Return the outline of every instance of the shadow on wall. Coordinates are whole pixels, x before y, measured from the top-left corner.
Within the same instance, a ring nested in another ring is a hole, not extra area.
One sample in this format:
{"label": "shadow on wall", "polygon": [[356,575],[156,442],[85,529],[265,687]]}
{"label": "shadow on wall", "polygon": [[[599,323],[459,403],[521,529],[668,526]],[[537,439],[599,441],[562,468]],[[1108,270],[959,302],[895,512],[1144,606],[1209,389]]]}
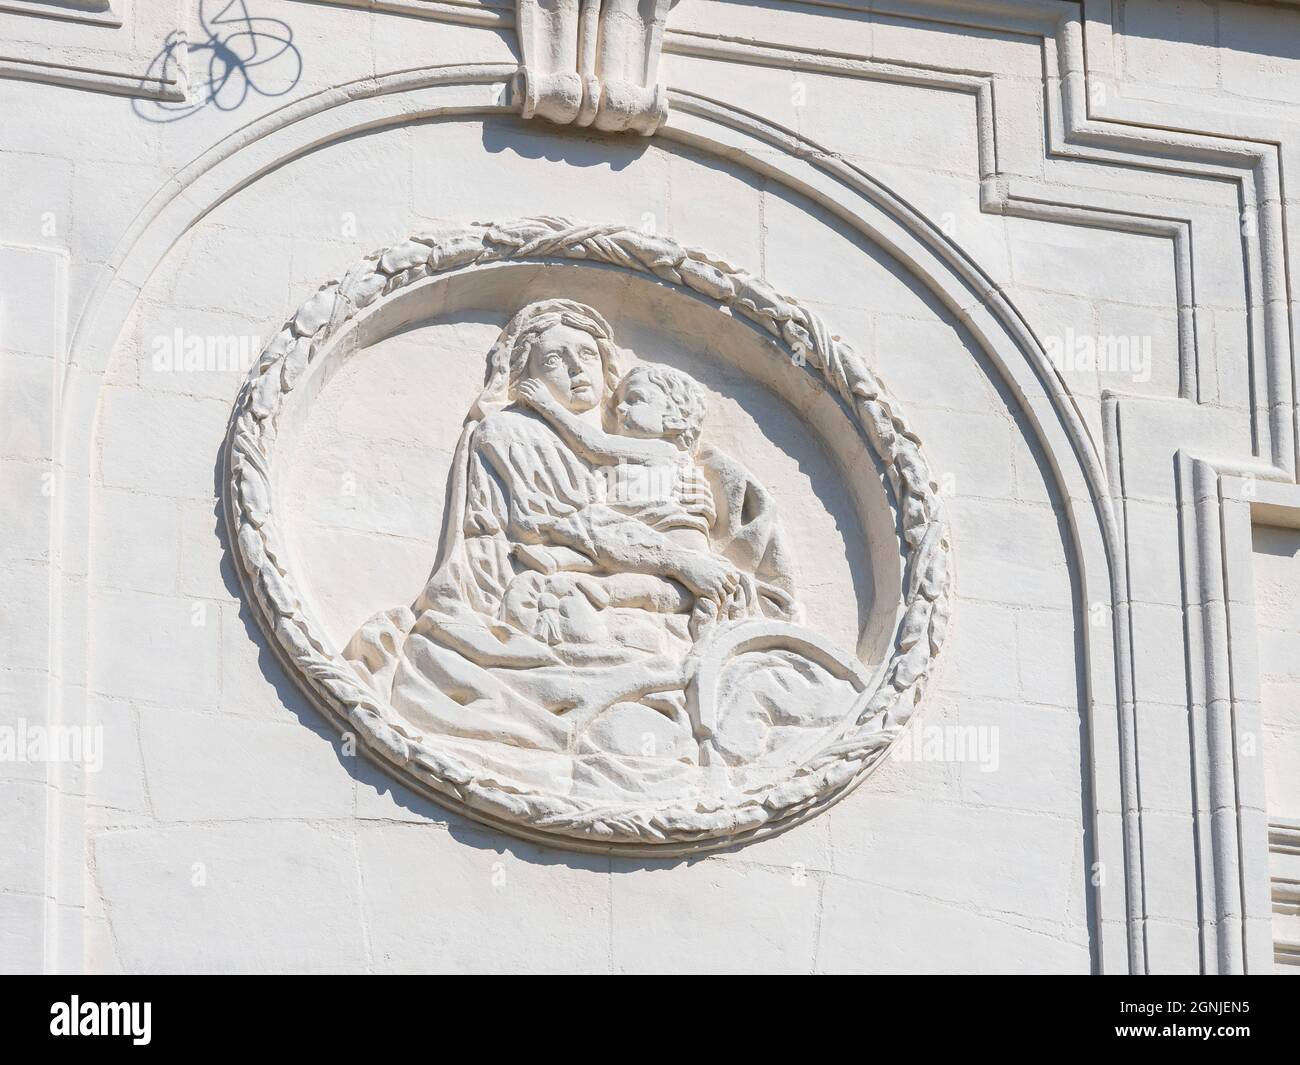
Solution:
{"label": "shadow on wall", "polygon": [[1251,56],[1267,56],[1285,60],[1300,60],[1300,35],[1294,32],[1297,22],[1296,12],[1285,7],[1199,0],[1192,4],[1169,5],[1163,0],[1127,0],[1115,10],[1114,32],[1126,38],[1138,39],[1151,43],[1175,42],[1219,50],[1218,63]]}
{"label": "shadow on wall", "polygon": [[185,101],[133,100],[133,108],[138,116],[150,122],[165,123],[180,120],[208,107],[230,112],[240,107],[252,94],[271,98],[288,94],[300,80],[303,67],[302,54],[293,42],[293,29],[281,19],[251,16],[245,0],[200,0],[198,13],[199,33],[193,42],[182,32],[173,32],[150,65],[144,80],[175,76],[178,66],[190,71],[191,82]]}
{"label": "shadow on wall", "polygon": [[[620,172],[645,153],[649,145],[649,138],[623,133],[603,133],[590,128],[576,131],[569,127],[556,127],[547,122],[539,123],[517,119],[483,122],[482,144],[487,153],[510,152],[524,158],[559,162],[578,167],[604,166],[612,172]],[[567,132],[563,138],[549,135],[560,128]]]}

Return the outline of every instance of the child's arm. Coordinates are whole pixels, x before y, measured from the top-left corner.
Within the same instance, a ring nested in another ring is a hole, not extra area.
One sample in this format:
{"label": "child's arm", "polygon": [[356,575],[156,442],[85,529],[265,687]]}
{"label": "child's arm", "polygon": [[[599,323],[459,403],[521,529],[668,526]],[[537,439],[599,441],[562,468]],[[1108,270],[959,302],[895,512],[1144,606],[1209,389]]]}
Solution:
{"label": "child's arm", "polygon": [[584,450],[596,461],[609,464],[621,462],[654,463],[673,462],[681,456],[679,450],[670,441],[638,439],[614,436],[582,421],[556,401],[547,388],[539,382],[525,379],[518,387],[519,399],[546,417],[569,445]]}

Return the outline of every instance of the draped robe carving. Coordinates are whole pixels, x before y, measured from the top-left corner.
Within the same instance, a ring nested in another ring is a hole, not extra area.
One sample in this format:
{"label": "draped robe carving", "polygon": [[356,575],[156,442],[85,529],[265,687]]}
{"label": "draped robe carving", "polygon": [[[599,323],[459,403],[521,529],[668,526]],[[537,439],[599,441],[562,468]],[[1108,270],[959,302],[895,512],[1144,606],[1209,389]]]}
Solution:
{"label": "draped robe carving", "polygon": [[[594,310],[570,301],[549,300],[523,308],[507,326],[490,356],[489,381],[462,432],[454,459],[443,539],[434,573],[411,605],[380,613],[361,627],[344,652],[357,670],[415,728],[488,748],[503,771],[524,778],[569,779],[572,788],[664,794],[688,791],[701,766],[723,767],[742,776],[782,766],[845,711],[863,678],[801,636],[792,561],[771,495],[736,459],[703,444],[675,454],[670,468],[691,473],[695,487],[657,494],[611,492],[611,471],[637,470],[633,462],[602,466],[598,459],[639,447],[655,455],[672,454],[672,445],[627,439],[606,430],[633,401],[643,402],[653,377],[695,397],[703,391],[680,371],[632,372],[621,380],[611,330]],[[759,647],[712,666],[710,705],[700,706],[697,674],[710,646],[739,633],[768,634]],[[656,394],[650,401],[669,411],[672,401]]]}

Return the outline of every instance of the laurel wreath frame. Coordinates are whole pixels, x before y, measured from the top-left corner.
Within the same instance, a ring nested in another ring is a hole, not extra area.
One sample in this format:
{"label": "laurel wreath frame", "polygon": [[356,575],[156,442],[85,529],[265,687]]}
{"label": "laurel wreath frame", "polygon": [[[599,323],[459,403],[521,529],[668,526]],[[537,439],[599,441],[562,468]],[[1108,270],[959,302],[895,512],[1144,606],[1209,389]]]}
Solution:
{"label": "laurel wreath frame", "polygon": [[[502,224],[476,224],[410,237],[359,261],[340,279],[324,285],[288,319],[251,368],[236,400],[225,445],[225,507],[231,547],[243,586],[278,656],[321,709],[358,737],[366,753],[420,791],[479,820],[531,839],[580,850],[685,853],[759,838],[804,820],[839,798],[881,761],[917,706],[944,640],[951,607],[951,544],[941,500],[916,436],[906,427],[896,405],[858,354],[816,315],[745,271],[673,241],[622,224],[585,225],[558,218],[533,217]],[[317,631],[285,566],[286,550],[272,507],[271,470],[281,413],[306,369],[357,314],[424,278],[493,263],[555,261],[608,264],[644,274],[703,297],[766,331],[798,362],[818,372],[850,410],[892,487],[904,552],[903,596],[890,656],[860,714],[781,782],[744,795],[740,801],[673,800],[659,804],[593,803],[502,782],[412,729],[367,685]]]}

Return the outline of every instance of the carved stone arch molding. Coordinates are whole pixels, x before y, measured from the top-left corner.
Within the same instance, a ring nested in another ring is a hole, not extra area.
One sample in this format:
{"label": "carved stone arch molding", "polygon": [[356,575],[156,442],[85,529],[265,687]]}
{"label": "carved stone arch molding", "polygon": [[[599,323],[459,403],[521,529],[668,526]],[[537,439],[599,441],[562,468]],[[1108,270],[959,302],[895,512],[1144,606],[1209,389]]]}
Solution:
{"label": "carved stone arch molding", "polygon": [[[1063,503],[1080,596],[1093,604],[1121,601],[1114,566],[1115,522],[1096,445],[1043,351],[1016,311],[961,250],[911,207],[860,170],[786,131],[711,100],[670,90],[670,118],[656,136],[748,167],[806,196],[895,260],[922,283],[960,322],[1021,406]],[[247,127],[185,168],[151,202],[119,245],[74,335],[61,447],[68,486],[67,515],[89,513],[76,494],[89,492],[90,429],[104,372],[138,293],[173,244],[215,206],[283,163],[347,135],[432,117],[511,115],[508,91],[514,66],[463,66],[384,75],[299,101]],[[1092,822],[1091,858],[1125,874],[1108,878],[1097,890],[1097,950],[1104,970],[1141,969],[1141,853],[1131,840],[1136,809],[1124,717],[1131,709],[1125,648],[1108,613],[1085,631],[1085,683]],[[242,396],[230,447],[262,430],[316,347],[336,334],[365,299],[342,300],[368,277],[378,300],[425,281],[420,270],[463,267],[480,256],[519,254],[530,240],[557,236],[507,225],[465,230],[461,253],[416,240],[389,250],[339,281],[295,315]],[[856,408],[881,401],[863,367],[830,342],[821,323],[784,301],[739,296],[741,276],[665,242],[667,281],[714,285],[715,298],[755,323],[786,344],[807,334],[831,389]],[[241,479],[231,501],[243,555],[255,563],[266,511],[246,475],[251,455],[244,451],[230,470]],[[882,728],[871,746],[836,764],[842,780],[777,806],[793,820],[847,787],[887,738]],[[635,846],[660,846],[654,823],[619,823],[607,837],[592,818],[565,838],[607,848],[619,837]],[[276,610],[276,643],[327,661],[324,649],[286,629],[294,605],[261,576],[255,594]],[[923,511],[916,528],[941,528],[927,472],[917,464],[910,473],[897,469],[906,496],[915,495]],[[696,824],[677,836],[685,850],[734,834],[739,824]],[[85,642],[75,612],[64,625],[65,675],[74,680],[83,667],[74,649]],[[658,255],[645,259],[614,242],[603,247],[620,268],[657,273]],[[63,557],[76,559],[86,532],[69,519],[60,529]],[[562,255],[611,237],[598,229],[561,240],[550,252]],[[923,537],[911,547],[913,558],[946,556],[947,544]],[[381,736],[382,708],[355,701],[376,731]],[[391,754],[407,758],[400,735],[382,733]],[[62,813],[59,832],[77,835],[76,811]],[[910,602],[926,601],[929,614],[947,591],[929,598],[919,587]],[[900,441],[908,441],[890,410],[888,427]],[[444,257],[464,253],[470,258],[456,265]],[[905,649],[894,673],[908,669]],[[323,686],[334,682],[327,670],[318,679]],[[85,595],[73,580],[69,594]]]}
{"label": "carved stone arch molding", "polygon": [[[309,298],[283,326],[253,368],[237,400],[226,452],[226,515],[240,576],[283,663],[310,695],[343,729],[357,734],[366,751],[409,783],[479,820],[524,836],[582,849],[643,850],[675,854],[757,838],[806,819],[842,796],[882,760],[915,710],[944,641],[951,602],[950,542],[936,483],[902,412],[858,354],[813,313],[750,274],[663,237],[651,237],[624,225],[586,225],[548,217],[419,234],[367,257]],[[719,679],[734,657],[769,646],[805,656],[853,689],[836,720],[822,731],[814,749],[774,774],[743,787],[705,762],[687,796],[663,800],[570,792],[552,775],[533,787],[476,762],[464,743],[412,727],[345,659],[313,617],[289,558],[274,491],[277,448],[282,426],[304,394],[313,370],[349,337],[349,328],[442,275],[499,263],[545,262],[555,260],[594,263],[650,275],[708,300],[773,335],[793,360],[808,366],[847,407],[887,477],[897,508],[905,566],[893,645],[874,677],[811,633],[765,620],[746,621],[722,637],[699,641],[687,661],[686,699],[698,732],[720,698]]]}

